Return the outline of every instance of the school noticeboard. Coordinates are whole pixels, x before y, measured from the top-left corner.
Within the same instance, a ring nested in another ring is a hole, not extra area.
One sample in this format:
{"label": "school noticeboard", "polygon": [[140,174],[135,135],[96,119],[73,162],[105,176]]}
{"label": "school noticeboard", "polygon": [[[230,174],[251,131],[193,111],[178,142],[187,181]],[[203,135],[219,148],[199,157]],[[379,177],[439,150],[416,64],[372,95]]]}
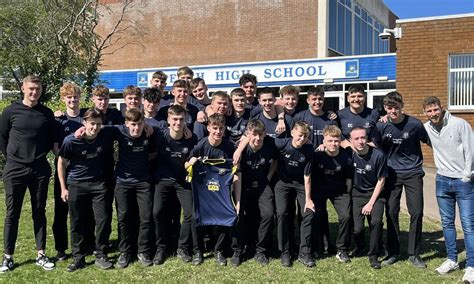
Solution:
{"label": "school noticeboard", "polygon": [[[229,85],[237,83],[242,74],[250,73],[256,76],[259,84],[264,84],[267,82],[282,82],[295,81],[318,80],[330,79],[359,78],[359,59],[352,59],[350,60],[342,60],[324,61],[318,60],[298,61],[257,63],[253,63],[234,65],[196,66],[191,66],[195,77],[203,78],[208,86],[217,85]],[[155,71],[160,70],[168,75],[168,80],[167,85],[170,86],[177,78],[176,72],[177,68],[167,68],[163,69],[158,69],[151,71],[142,71],[137,72],[137,86],[145,88],[150,86],[150,79]]]}

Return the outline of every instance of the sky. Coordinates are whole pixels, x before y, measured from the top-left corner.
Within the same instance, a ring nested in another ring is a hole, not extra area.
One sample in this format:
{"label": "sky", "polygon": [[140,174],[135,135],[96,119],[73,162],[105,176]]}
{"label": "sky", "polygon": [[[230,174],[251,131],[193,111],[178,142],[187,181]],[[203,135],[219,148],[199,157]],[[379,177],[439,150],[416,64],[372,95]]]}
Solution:
{"label": "sky", "polygon": [[385,4],[389,7],[392,12],[402,19],[425,17],[448,15],[457,14],[474,13],[474,0],[384,0]]}

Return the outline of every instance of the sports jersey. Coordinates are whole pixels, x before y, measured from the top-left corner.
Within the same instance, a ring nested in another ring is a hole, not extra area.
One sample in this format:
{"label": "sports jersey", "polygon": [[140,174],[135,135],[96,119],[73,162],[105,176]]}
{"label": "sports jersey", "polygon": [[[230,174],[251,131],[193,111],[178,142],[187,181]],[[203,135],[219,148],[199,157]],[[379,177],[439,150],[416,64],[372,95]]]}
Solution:
{"label": "sports jersey", "polygon": [[155,128],[163,130],[164,129],[168,128],[168,124],[166,121],[162,120],[158,120],[155,118],[149,118],[145,117],[144,120],[145,124],[146,124]]}
{"label": "sports jersey", "polygon": [[[120,125],[124,123],[124,118],[122,114],[118,109],[114,108],[107,108],[107,110],[105,114],[104,120],[102,124],[105,125]],[[85,113],[89,108],[81,108],[79,117],[83,117]]]}
{"label": "sports jersey", "polygon": [[232,159],[235,149],[233,143],[224,138],[218,146],[212,146],[209,142],[208,137],[204,137],[206,138],[201,139],[197,144],[192,150],[189,155],[188,160],[192,157],[200,157],[203,159]]}
{"label": "sports jersey", "polygon": [[[197,119],[197,115],[199,111],[197,107],[189,103],[187,103],[186,108],[186,112],[185,123],[189,130],[193,130],[194,124]],[[157,117],[156,115],[157,120],[162,120],[167,121],[168,114],[168,110],[170,106],[170,105],[161,108],[158,112]]]}
{"label": "sports jersey", "polygon": [[237,215],[231,197],[231,187],[236,169],[232,164],[232,160],[199,160],[191,167],[188,170],[193,193],[196,226],[218,225],[232,227],[237,219]]}
{"label": "sports jersey", "polygon": [[240,166],[240,170],[242,173],[242,184],[244,188],[263,189],[269,182],[267,179],[267,175],[269,171],[270,167],[272,163],[277,157],[277,153],[273,138],[267,137],[264,138],[263,145],[258,151],[254,152],[248,144],[243,152],[241,157]]}
{"label": "sports jersey", "polygon": [[369,150],[367,154],[361,156],[354,151],[353,152],[352,156],[354,171],[353,187],[357,190],[362,192],[373,191],[377,182],[380,177],[387,177],[387,166],[386,157],[380,149],[374,148],[369,146]]}
{"label": "sports jersey", "polygon": [[285,183],[298,182],[302,184],[304,183],[304,175],[310,175],[313,155],[314,150],[312,144],[305,144],[300,148],[295,148],[292,144],[292,138],[285,138],[283,139],[274,139],[275,143],[278,153],[278,166],[277,168],[278,178]]}
{"label": "sports jersey", "polygon": [[247,124],[250,119],[250,111],[249,109],[245,109],[243,114],[239,117],[236,117],[234,112],[231,116],[226,116],[226,137],[235,144],[241,137],[245,131],[247,126]]}
{"label": "sports jersey", "polygon": [[328,155],[326,152],[322,151],[314,152],[314,155],[312,169],[312,187],[319,191],[338,192],[346,190],[346,179],[352,179],[353,174],[352,155],[352,150],[349,148],[346,149],[340,148],[338,155],[333,157]]}
{"label": "sports jersey", "polygon": [[307,122],[311,130],[311,135],[310,133],[309,138],[313,145],[315,149],[322,144],[323,140],[323,132],[324,128],[328,125],[337,125],[336,121],[329,118],[328,112],[324,112],[321,116],[314,115],[309,109],[304,111],[297,113],[294,117],[293,121],[295,122],[302,121]]}
{"label": "sports jersey", "polygon": [[267,118],[262,112],[255,116],[254,118],[261,120],[265,125],[266,129],[267,135],[273,138],[285,138],[290,136],[291,128],[293,124],[293,120],[290,116],[285,114],[284,118],[284,122],[286,127],[286,131],[280,134],[276,134],[275,130],[278,124],[279,119],[277,115],[272,119]]}
{"label": "sports jersey", "polygon": [[372,131],[376,124],[379,118],[379,114],[376,110],[366,107],[364,109],[361,113],[357,114],[353,113],[350,109],[350,107],[345,108],[338,111],[338,115],[341,127],[342,134],[346,140],[350,138],[350,132],[353,127],[363,127],[367,129],[367,134],[370,141],[372,135]]}
{"label": "sports jersey", "polygon": [[428,143],[428,135],[423,125],[419,119],[406,115],[400,123],[395,124],[391,122],[384,123],[378,122],[373,133],[373,140],[376,144],[387,156],[387,165],[398,172],[405,172],[422,171],[423,157],[420,142]]}
{"label": "sports jersey", "polygon": [[56,118],[57,126],[57,130],[58,132],[56,136],[59,144],[60,148],[65,137],[72,133],[73,133],[78,129],[83,126],[82,119],[81,115],[80,114],[75,117],[69,116],[66,112],[66,114]]}

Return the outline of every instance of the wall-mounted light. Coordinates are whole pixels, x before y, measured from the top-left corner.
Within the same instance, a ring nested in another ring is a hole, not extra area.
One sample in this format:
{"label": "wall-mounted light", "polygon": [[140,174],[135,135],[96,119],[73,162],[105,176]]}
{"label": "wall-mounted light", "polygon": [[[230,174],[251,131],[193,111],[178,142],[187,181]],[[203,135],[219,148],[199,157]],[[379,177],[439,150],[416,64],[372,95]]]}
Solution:
{"label": "wall-mounted light", "polygon": [[401,27],[397,27],[393,29],[384,28],[383,32],[379,34],[379,37],[383,40],[387,40],[393,35],[395,39],[400,39],[402,36],[402,31]]}

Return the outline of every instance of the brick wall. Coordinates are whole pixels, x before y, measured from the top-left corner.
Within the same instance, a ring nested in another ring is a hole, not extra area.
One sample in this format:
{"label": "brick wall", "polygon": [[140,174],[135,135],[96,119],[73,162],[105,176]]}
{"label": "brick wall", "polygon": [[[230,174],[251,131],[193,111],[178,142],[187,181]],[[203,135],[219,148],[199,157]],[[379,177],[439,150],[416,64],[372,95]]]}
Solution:
{"label": "brick wall", "polygon": [[[402,31],[402,38],[397,41],[397,90],[404,96],[405,108],[406,113],[419,117],[423,122],[427,121],[422,111],[422,101],[427,96],[433,95],[439,97],[443,105],[447,107],[448,93],[448,80],[449,64],[448,60],[449,54],[468,53],[474,53],[474,17],[460,18],[401,23]],[[452,111],[452,113],[467,120],[472,126],[474,122],[474,112],[464,111]],[[428,147],[424,147],[425,165],[434,166],[432,152]]]}
{"label": "brick wall", "polygon": [[[133,39],[124,34],[122,41],[130,44],[104,59],[102,70],[209,64],[256,61],[306,58],[317,57],[317,1],[309,0],[298,1],[294,0],[264,0],[260,1],[244,0],[235,1],[201,0],[172,1],[160,0],[153,0],[138,4],[130,15],[137,21],[136,27],[141,34]],[[108,30],[119,15],[120,5],[108,0],[111,12],[101,24],[101,31]]]}

